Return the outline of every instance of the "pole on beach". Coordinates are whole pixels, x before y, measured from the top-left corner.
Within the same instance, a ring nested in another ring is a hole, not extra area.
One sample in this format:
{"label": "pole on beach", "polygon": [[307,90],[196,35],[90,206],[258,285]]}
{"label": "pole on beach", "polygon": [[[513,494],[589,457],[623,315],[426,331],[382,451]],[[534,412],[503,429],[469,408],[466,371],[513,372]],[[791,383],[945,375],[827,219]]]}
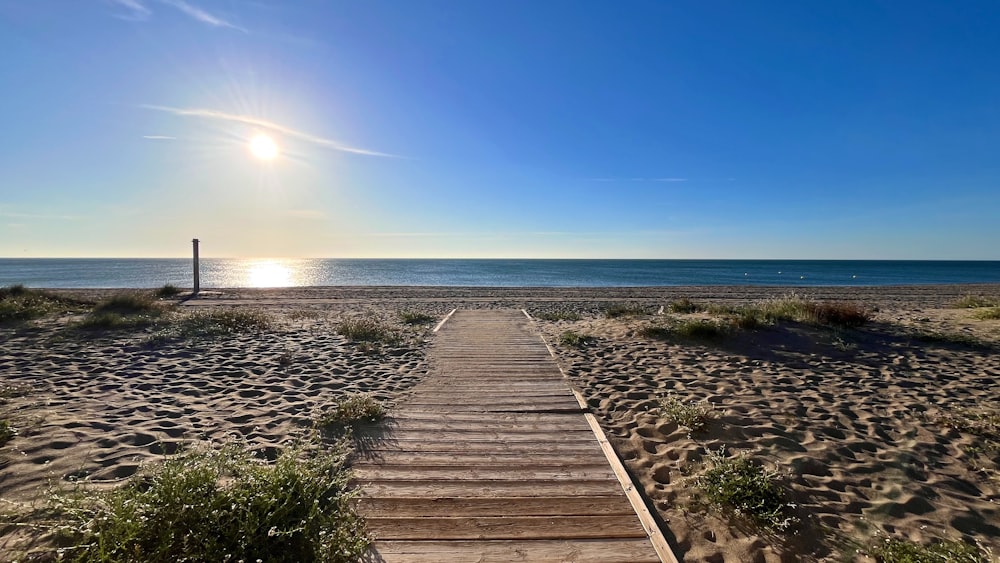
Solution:
{"label": "pole on beach", "polygon": [[199,239],[196,238],[192,240],[193,248],[193,295],[197,295],[200,290],[199,252]]}

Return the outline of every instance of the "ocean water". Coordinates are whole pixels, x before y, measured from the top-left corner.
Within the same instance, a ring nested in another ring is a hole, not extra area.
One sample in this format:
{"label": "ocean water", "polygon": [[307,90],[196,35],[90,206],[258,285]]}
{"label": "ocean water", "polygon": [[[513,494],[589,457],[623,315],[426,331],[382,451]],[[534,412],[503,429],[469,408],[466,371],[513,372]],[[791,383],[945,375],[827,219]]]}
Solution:
{"label": "ocean water", "polygon": [[[619,260],[401,259],[201,259],[201,288],[321,286],[455,286],[556,287],[674,286],[705,285],[832,286],[862,286],[979,283],[1000,283],[1000,261],[824,261],[802,260]],[[0,259],[0,287],[18,283],[38,288],[153,288],[169,283],[182,287],[192,286],[192,259]]]}

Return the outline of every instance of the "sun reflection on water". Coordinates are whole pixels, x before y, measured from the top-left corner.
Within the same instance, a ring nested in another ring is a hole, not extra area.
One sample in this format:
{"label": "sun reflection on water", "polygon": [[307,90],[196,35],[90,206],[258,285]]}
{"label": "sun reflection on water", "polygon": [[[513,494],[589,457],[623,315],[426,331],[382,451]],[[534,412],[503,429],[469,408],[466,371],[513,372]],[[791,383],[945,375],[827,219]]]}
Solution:
{"label": "sun reflection on water", "polygon": [[258,288],[279,287],[288,287],[296,285],[291,264],[287,264],[281,261],[273,260],[253,262],[249,267],[247,275],[249,286]]}

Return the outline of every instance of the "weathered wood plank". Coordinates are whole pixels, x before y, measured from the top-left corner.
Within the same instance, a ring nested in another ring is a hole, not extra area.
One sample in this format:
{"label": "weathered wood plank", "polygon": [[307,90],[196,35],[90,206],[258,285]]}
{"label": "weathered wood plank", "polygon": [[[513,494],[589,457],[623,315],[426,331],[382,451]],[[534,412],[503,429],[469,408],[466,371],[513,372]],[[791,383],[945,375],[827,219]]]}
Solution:
{"label": "weathered wood plank", "polygon": [[462,498],[533,497],[586,496],[591,495],[606,496],[623,495],[622,489],[617,481],[601,480],[592,481],[588,480],[570,481],[537,480],[513,481],[471,480],[459,482],[451,481],[407,480],[391,480],[385,481],[369,480],[362,483],[366,495],[381,497],[417,497],[434,498],[457,497]]}
{"label": "weathered wood plank", "polygon": [[[417,465],[426,466],[448,466],[487,465],[508,467],[526,464],[524,453],[514,452],[499,453],[491,452],[421,452],[394,450],[369,450],[355,454],[359,467],[366,463],[376,463],[382,466],[392,466],[396,465],[407,466]],[[583,465],[597,465],[607,461],[601,453],[580,451],[570,455],[554,453],[539,453],[532,455],[530,466],[538,468],[573,467]]]}
{"label": "weathered wood plank", "polygon": [[367,480],[452,480],[458,482],[471,480],[510,481],[538,480],[613,479],[616,475],[605,462],[603,465],[583,465],[563,467],[545,468],[529,465],[518,467],[501,467],[480,465],[476,466],[397,466],[377,465],[363,466],[354,470],[354,478],[361,483]]}
{"label": "weathered wood plank", "polygon": [[357,507],[369,517],[408,517],[431,516],[439,517],[482,516],[506,517],[512,516],[577,515],[614,515],[631,516],[635,513],[628,504],[622,502],[621,495],[607,496],[517,497],[491,498],[416,498],[366,497],[358,499]]}
{"label": "weathered wood plank", "polygon": [[651,554],[647,539],[607,540],[535,540],[453,541],[449,542],[431,541],[378,541],[373,551],[386,563],[501,563],[525,562],[543,563],[562,562],[589,563],[648,563],[659,562],[658,558]]}
{"label": "weathered wood plank", "polygon": [[537,516],[515,517],[434,517],[366,518],[367,528],[378,538],[388,540],[407,540],[428,538],[462,540],[523,539],[624,538],[647,538],[647,534],[634,518],[616,516]]}

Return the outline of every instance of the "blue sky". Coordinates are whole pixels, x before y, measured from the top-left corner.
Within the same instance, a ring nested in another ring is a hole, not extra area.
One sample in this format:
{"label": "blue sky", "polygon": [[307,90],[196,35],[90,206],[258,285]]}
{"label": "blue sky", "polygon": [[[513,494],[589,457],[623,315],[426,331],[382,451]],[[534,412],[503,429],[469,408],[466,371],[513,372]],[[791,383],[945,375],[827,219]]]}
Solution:
{"label": "blue sky", "polygon": [[[0,256],[184,256],[197,236],[206,256],[347,257],[787,258],[1000,259],[1000,5],[995,2],[836,2],[361,0],[0,0]],[[272,160],[253,155],[248,144],[262,134],[279,148]]]}

